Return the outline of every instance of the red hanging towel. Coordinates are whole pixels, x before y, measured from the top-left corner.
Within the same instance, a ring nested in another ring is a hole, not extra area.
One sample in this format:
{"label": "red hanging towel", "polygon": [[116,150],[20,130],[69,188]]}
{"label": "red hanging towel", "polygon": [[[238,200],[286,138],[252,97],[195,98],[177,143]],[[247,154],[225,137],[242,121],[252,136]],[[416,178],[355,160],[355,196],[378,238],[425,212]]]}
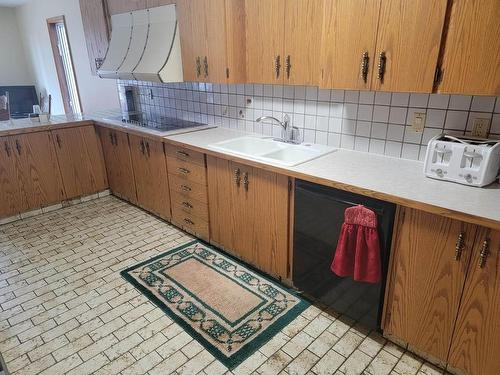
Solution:
{"label": "red hanging towel", "polygon": [[377,228],[377,218],[375,213],[371,210],[361,205],[345,209],[345,222],[343,223],[334,259],[331,265],[331,271],[341,277],[352,276],[355,281],[359,281],[371,283],[378,283],[381,279],[381,265],[380,246]]}

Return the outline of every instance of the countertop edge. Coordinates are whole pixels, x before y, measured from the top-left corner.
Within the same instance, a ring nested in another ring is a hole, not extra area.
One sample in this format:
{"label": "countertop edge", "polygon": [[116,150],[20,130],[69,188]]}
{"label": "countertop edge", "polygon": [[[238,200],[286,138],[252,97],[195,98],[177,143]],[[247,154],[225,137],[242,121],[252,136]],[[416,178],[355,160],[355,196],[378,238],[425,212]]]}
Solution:
{"label": "countertop edge", "polygon": [[222,158],[256,167],[273,172],[282,174],[295,178],[375,198],[383,200],[407,207],[421,210],[449,218],[483,226],[500,231],[500,221],[493,219],[442,207],[431,204],[365,188],[321,177],[311,175],[306,173],[295,171],[286,167],[281,167],[213,150],[203,147],[196,146],[172,139],[170,135],[166,135],[153,131],[147,131],[121,126],[119,124],[101,119],[84,119],[82,120],[70,120],[56,123],[42,124],[32,126],[0,130],[0,136],[8,136],[33,132],[72,127],[95,125],[110,128],[118,129],[125,132],[163,141],[175,145],[180,146],[209,155]]}

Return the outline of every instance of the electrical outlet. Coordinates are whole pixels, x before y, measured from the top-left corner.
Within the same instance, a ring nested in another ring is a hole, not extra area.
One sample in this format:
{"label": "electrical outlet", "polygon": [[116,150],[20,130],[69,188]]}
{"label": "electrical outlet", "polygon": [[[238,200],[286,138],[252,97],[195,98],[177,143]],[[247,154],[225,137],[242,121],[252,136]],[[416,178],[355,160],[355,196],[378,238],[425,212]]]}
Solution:
{"label": "electrical outlet", "polygon": [[414,115],[412,123],[412,127],[415,132],[423,132],[425,125],[426,117],[426,113],[418,112],[414,112]]}
{"label": "electrical outlet", "polygon": [[478,137],[485,138],[488,136],[489,126],[489,119],[485,118],[475,118],[473,122],[472,136]]}

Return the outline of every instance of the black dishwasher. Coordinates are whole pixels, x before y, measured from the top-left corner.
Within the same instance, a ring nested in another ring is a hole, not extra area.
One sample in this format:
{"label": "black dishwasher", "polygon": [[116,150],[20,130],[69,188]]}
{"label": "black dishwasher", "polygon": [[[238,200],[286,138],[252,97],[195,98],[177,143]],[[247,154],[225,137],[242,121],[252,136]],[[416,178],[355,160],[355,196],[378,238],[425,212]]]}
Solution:
{"label": "black dishwasher", "polygon": [[[306,295],[328,306],[333,310],[359,322],[367,328],[380,330],[380,324],[394,219],[396,206],[391,203],[345,191],[297,180],[295,188],[295,210],[293,264],[293,282],[295,287]],[[363,205],[377,214],[378,228],[382,261],[382,282],[375,284],[357,282],[348,277],[344,278],[338,277],[330,270],[344,218],[344,209],[356,205]]]}

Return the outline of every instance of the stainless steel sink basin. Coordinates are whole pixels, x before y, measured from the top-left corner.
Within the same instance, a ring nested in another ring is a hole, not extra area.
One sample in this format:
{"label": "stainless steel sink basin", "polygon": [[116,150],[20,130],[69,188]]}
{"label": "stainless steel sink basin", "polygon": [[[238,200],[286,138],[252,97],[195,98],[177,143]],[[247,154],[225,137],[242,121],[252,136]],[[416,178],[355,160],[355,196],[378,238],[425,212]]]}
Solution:
{"label": "stainless steel sink basin", "polygon": [[212,144],[207,146],[213,150],[225,152],[246,157],[252,159],[285,166],[294,166],[314,159],[337,150],[327,146],[307,143],[301,144],[291,144],[268,138],[264,138],[249,136],[232,139]]}

